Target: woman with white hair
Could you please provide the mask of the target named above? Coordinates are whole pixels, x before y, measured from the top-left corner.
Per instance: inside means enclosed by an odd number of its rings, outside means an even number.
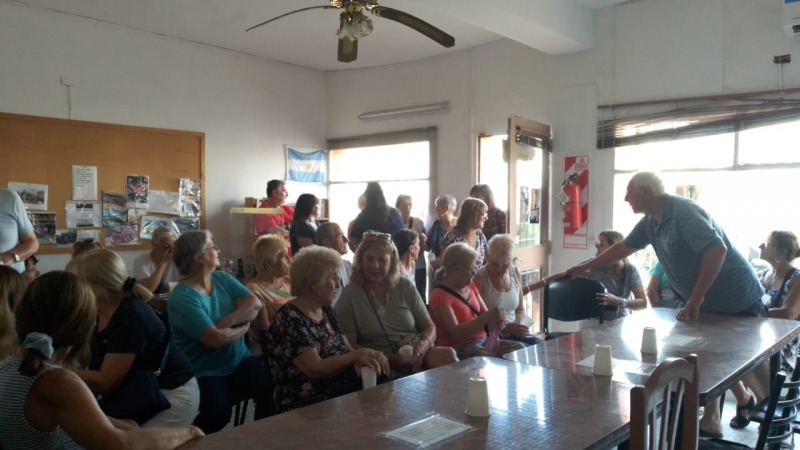
[[[158,294],[169,291],[169,283],[178,281],[180,277],[179,273],[173,262],[173,246],[178,236],[173,229],[166,227],[160,227],[154,231],[151,240],[151,250],[138,256],[134,261],[134,276],[139,284],[153,293]]]
[[[531,334],[528,326],[522,323],[531,321],[526,317],[525,312],[521,283],[522,278],[519,270],[514,264],[514,240],[509,234],[498,234],[489,239],[487,255],[487,264],[479,269],[475,277],[475,283],[488,309],[496,306],[503,309],[505,315],[499,338],[519,341],[529,345],[534,345],[542,342],[542,340]]]
[[[430,251],[432,256],[431,265],[437,268],[441,263],[441,258],[443,250],[442,242],[450,229],[456,225],[456,218],[455,214],[457,207],[457,201],[455,197],[449,194],[445,194],[436,198],[435,202],[435,211],[437,219],[433,223],[427,233],[427,250]]]

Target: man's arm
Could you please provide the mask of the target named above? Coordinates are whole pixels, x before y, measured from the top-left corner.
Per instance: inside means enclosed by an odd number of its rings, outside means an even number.
[[[624,240],[616,243],[595,258],[592,259],[583,264],[578,265],[571,268],[566,271],[564,275],[573,277],[589,270],[604,266],[620,260],[632,254],[638,250],[630,247],[624,244]]]
[[[33,231],[20,237],[18,245],[2,254],[2,265],[7,265],[14,264],[15,262],[12,252],[17,254],[22,262],[23,261],[37,252],[39,248],[39,244]]]
[[[678,320],[693,320],[698,318],[699,313],[699,309],[703,302],[705,295],[715,280],[724,262],[725,257],[727,253],[727,247],[721,243],[711,247],[704,252],[703,258],[698,277],[691,295],[687,303],[677,316]]]

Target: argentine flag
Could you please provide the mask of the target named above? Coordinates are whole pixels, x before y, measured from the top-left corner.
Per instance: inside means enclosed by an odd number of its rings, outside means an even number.
[[[326,165],[327,151],[321,150],[306,153],[287,147],[287,181],[310,183],[326,183]]]

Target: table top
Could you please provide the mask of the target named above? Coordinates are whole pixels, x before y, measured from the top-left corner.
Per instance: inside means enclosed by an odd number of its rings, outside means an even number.
[[[676,321],[677,310],[662,308],[649,308],[620,319],[592,325],[578,332],[504,355],[509,360],[579,374],[590,375],[592,367],[586,360],[594,355],[596,345],[610,345],[614,362],[613,380],[630,384],[644,384],[654,366],[669,357],[683,357],[695,352],[698,356],[701,401],[719,396],[737,380],[776,353],[785,345],[800,334],[800,322],[792,320],[732,316],[702,313],[697,321]],[[643,327],[657,328],[658,354],[644,354],[640,352]]]
[[[610,377],[596,377],[565,372],[493,358],[472,358],[424,372],[395,381],[210,435],[187,444],[185,448],[201,449],[218,448],[290,448],[294,445],[304,448],[412,448],[416,447],[385,434],[436,414],[473,428],[432,446],[436,448],[521,448],[544,447],[551,449],[609,448],[624,441],[628,437],[629,407],[629,385],[612,381]],[[476,376],[485,377],[489,390],[491,414],[488,418],[473,418],[465,414],[469,379]]]

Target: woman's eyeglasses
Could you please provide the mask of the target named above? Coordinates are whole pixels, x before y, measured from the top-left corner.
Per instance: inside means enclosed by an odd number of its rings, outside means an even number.
[[[391,235],[389,234],[372,230],[368,230],[363,233],[362,238],[364,241],[371,240],[380,240],[384,241],[391,242]]]

